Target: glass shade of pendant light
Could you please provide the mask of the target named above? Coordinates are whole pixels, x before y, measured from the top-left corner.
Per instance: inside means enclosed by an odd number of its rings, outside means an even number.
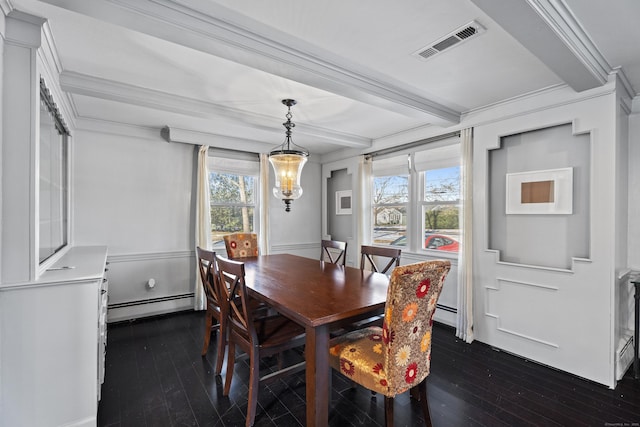
[[[291,120],[291,106],[295,105],[297,101],[290,99],[285,99],[281,102],[288,107],[288,111],[286,115],[287,120],[283,125],[286,129],[286,137],[284,142],[269,153],[269,160],[274,169],[275,177],[275,185],[273,189],[273,194],[278,198],[283,200],[285,204],[285,211],[290,213],[291,207],[291,202],[301,196],[303,192],[300,182],[301,173],[309,155],[307,150],[293,143],[291,139],[291,129],[296,126]]]

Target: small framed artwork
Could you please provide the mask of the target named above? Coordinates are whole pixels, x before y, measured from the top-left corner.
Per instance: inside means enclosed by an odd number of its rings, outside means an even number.
[[[335,195],[336,199],[335,204],[336,202],[336,215],[345,215],[352,214],[352,190],[345,190],[343,191],[336,191]]]
[[[573,188],[573,167],[506,174],[506,214],[572,214]]]

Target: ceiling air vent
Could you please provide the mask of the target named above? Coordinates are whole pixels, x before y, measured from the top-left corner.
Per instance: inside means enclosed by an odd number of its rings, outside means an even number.
[[[473,21],[463,26],[440,38],[431,44],[415,52],[414,55],[424,59],[430,58],[462,42],[480,34],[485,31],[485,28],[476,21]]]

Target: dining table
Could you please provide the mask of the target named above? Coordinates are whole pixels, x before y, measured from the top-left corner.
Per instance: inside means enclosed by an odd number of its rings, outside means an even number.
[[[244,259],[247,289],[251,296],[262,301],[293,321],[305,327],[306,336],[305,354],[306,370],[306,426],[327,426],[329,418],[330,394],[330,384],[329,345],[331,331],[346,323],[363,319],[382,313],[385,305],[389,278],[383,274],[330,263],[290,254],[273,254]]]

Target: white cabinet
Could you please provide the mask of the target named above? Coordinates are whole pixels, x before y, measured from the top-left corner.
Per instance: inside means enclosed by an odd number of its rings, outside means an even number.
[[[98,309],[98,313],[99,317],[98,322],[98,371],[97,396],[99,401],[101,397],[101,387],[104,382],[105,376],[106,347],[107,345],[107,316],[108,294],[108,287],[109,283],[107,277],[104,277],[101,284]],[[104,270],[108,272],[108,268]]]
[[[106,316],[106,287],[104,279],[107,248],[102,246],[89,247],[74,247],[36,281],[16,284],[0,284],[0,427],[27,426],[95,426],[100,384],[104,374],[104,353],[106,342],[106,325],[102,322]]]

